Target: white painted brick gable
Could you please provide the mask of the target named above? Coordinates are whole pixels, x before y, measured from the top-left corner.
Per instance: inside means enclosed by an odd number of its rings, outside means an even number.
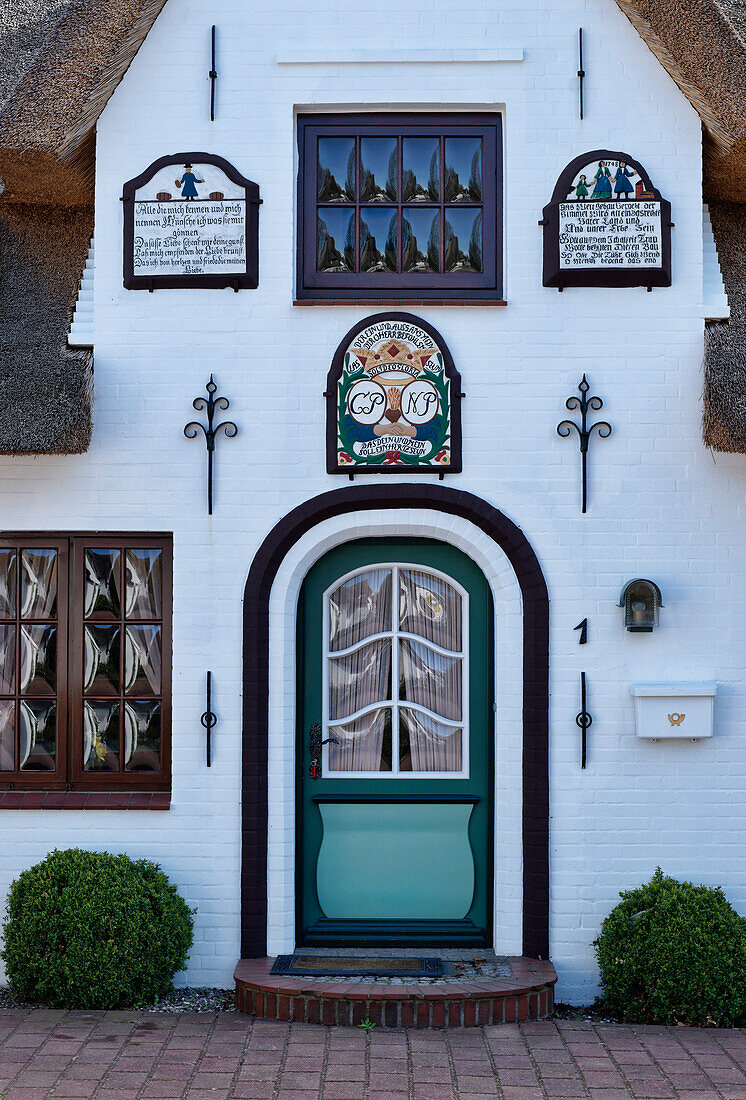
[[[729,898],[746,913],[746,862],[743,856],[746,601],[737,582],[746,564],[743,460],[707,453],[700,439],[703,331],[701,133],[699,119],[612,0],[472,0],[456,6],[444,0],[379,0],[374,4],[184,0],[168,3],[99,122],[97,141],[95,319],[95,431],[90,453],[77,457],[0,458],[2,512],[6,529],[174,530],[173,801],[170,813],[1,812],[0,890],[53,846],[79,845],[157,859],[197,910],[196,940],[184,982],[228,985],[238,956],[242,594],[251,559],[271,527],[299,502],[347,483],[325,474],[323,388],[332,353],[346,329],[372,309],[293,307],[296,161],[293,115],[304,109],[501,109],[505,120],[506,309],[416,308],[447,340],[465,384],[463,472],[447,483],[483,497],[521,526],[541,561],[551,595],[551,944],[562,1000],[587,1001],[597,990],[591,942],[620,890],[649,877],[658,863],[670,874],[724,886]],[[164,153],[200,149],[221,154],[261,187],[260,285],[256,291],[125,291],[122,286],[121,185]],[[541,287],[541,211],[563,166],[579,153],[603,146],[631,151],[673,205],[673,287],[659,290],[548,290]],[[718,681],[714,738],[706,742],[645,743],[636,738],[629,684],[650,679]],[[555,427],[584,370],[614,429],[611,439],[592,442],[588,515],[580,515],[578,443],[558,438]],[[181,434],[212,371],[241,433],[217,444],[215,515],[205,516],[205,448]],[[666,604],[654,635],[626,635],[616,603],[622,584],[637,575],[658,581]],[[295,48],[349,60],[359,48],[396,55],[398,63],[277,65],[277,56]],[[581,668],[588,673],[591,727],[587,770],[581,771],[577,715]],[[205,769],[203,713],[205,669],[215,674],[214,767]],[[218,26],[217,117],[209,123],[209,31]],[[586,118],[577,118],[577,30],[585,30]],[[523,61],[465,62],[460,53],[523,50]],[[409,49],[434,51],[443,61],[403,63]],[[579,649],[573,627],[587,615],[590,644]],[[281,783],[269,796],[290,815],[293,805]],[[519,882],[517,861],[504,858],[500,874]],[[276,885],[278,921],[290,920]]]

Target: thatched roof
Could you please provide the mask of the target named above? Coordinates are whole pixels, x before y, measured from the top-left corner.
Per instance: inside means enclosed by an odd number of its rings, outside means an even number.
[[[0,201],[0,454],[79,453],[88,449],[92,423],[92,356],[90,351],[69,349],[66,338],[93,227],[94,131],[97,118],[125,72],[166,0],[0,0],[0,191],[5,190]]]
[[[90,433],[90,356],[67,348],[66,335],[91,230],[95,123],[167,0],[0,0],[0,191],[6,190],[0,202],[0,308],[5,310],[0,366],[0,453],[69,452],[85,450]],[[731,322],[708,329],[705,406],[705,441],[724,450],[746,450],[746,327],[746,213],[746,195],[742,183],[746,169],[746,0],[615,0],[699,114],[705,130],[705,186],[732,311]]]
[[[746,453],[746,206],[732,203],[710,203],[710,216],[718,247],[721,268],[730,307],[730,320],[726,322],[712,322],[707,325],[705,341],[705,378],[703,432],[705,442],[718,451]]]
[[[93,178],[93,144],[95,123],[167,0],[0,0],[3,32],[0,41],[0,95],[0,175],[5,183],[7,200],[50,202],[50,195],[57,204],[91,201]]]
[[[699,114],[705,130],[705,198],[739,202],[744,201],[743,178],[746,167],[746,8],[744,0],[615,0],[619,6]]]
[[[0,202],[0,435],[0,454],[77,453],[87,450],[91,437],[92,356],[90,351],[68,349],[66,335],[92,229],[92,213],[88,207],[58,207]]]

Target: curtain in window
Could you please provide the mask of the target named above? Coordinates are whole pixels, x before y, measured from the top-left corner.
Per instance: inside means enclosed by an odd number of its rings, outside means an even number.
[[[457,590],[444,579],[420,570],[401,569],[399,576],[400,598],[400,627],[403,632],[420,636],[423,642],[402,637],[399,652],[399,699],[425,708],[429,713],[401,705],[399,713],[400,766],[402,771],[454,772],[462,769],[462,728],[437,720],[459,723],[463,721],[462,679],[463,675],[462,636],[462,599]]]
[[[329,746],[329,768],[333,771],[376,771],[391,769],[391,716],[389,708],[380,708],[348,721],[344,721],[364,708],[391,698],[391,639],[387,638],[365,644],[365,639],[391,630],[391,570],[379,569],[359,574],[342,583],[331,595],[329,601],[329,646],[332,653],[353,649],[350,653],[329,659],[329,735],[340,743]]]

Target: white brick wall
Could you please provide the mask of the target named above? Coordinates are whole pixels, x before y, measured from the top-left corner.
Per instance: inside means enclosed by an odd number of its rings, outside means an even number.
[[[506,309],[419,309],[445,336],[464,379],[464,473],[447,482],[490,500],[525,531],[542,563],[552,598],[552,858],[551,934],[562,999],[589,999],[596,990],[591,941],[619,891],[648,877],[658,863],[671,874],[722,885],[733,902],[746,913],[741,794],[744,783],[744,597],[735,581],[743,571],[744,470],[740,456],[711,456],[701,445],[702,269],[700,125],[696,115],[611,0],[467,0],[457,7],[445,0],[378,0],[373,4],[183,0],[168,4],[99,123],[96,226],[95,440],[84,457],[0,458],[3,525],[9,528],[174,530],[174,787],[171,813],[2,812],[0,888],[54,845],[77,844],[156,858],[198,909],[195,944],[185,981],[228,984],[238,954],[241,598],[251,558],[273,524],[302,500],[347,483],[325,475],[323,387],[332,352],[347,329],[370,309],[293,307],[295,111],[306,107],[505,108]],[[198,148],[222,154],[262,187],[260,283],[258,291],[123,291],[120,186],[161,154]],[[674,209],[672,288],[552,291],[541,288],[541,211],[564,164],[582,151],[606,146],[627,150],[643,163]],[[712,679],[721,684],[712,741],[648,744],[634,738],[631,681]],[[525,50],[521,62],[277,66],[276,54],[293,48],[352,56],[361,43],[367,50]],[[579,515],[577,443],[557,438],[555,427],[585,370],[615,433],[591,445],[589,514]],[[240,436],[217,443],[215,515],[205,516],[205,447],[181,434],[211,370],[230,401]],[[615,603],[624,580],[652,576],[664,591],[660,630],[649,637],[625,634]],[[204,766],[204,673],[213,668],[217,724],[213,769]],[[580,669],[587,670],[591,713],[588,769],[580,772],[578,713]],[[586,31],[586,119],[577,119],[577,26]],[[217,118],[209,123],[209,28],[218,26]],[[589,617],[589,645],[579,649],[573,626]],[[293,691],[292,674],[277,690]]]

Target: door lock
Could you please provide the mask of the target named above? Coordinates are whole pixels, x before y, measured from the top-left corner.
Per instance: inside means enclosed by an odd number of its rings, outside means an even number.
[[[310,752],[311,759],[309,773],[312,780],[318,780],[321,776],[321,754],[323,745],[330,743],[335,744],[339,744],[339,740],[331,736],[322,741],[322,728],[320,724],[315,723],[310,726],[309,738]]]

